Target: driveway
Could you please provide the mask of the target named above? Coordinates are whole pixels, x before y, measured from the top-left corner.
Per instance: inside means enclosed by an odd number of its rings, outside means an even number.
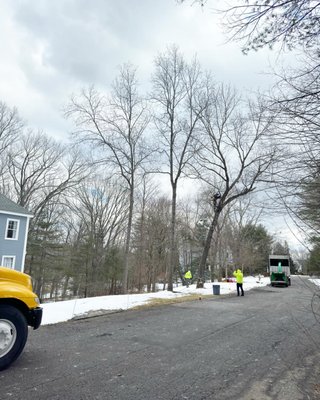
[[[99,400],[176,400],[180,399],[205,400],[243,399],[248,400],[293,400],[320,399],[320,362],[319,289],[303,277],[293,277],[291,288],[264,287],[246,292],[244,297],[230,296],[213,296],[209,299],[133,311],[129,311],[42,327],[36,331],[30,331],[29,340],[21,357],[8,370],[0,372],[1,399],[46,400]]]

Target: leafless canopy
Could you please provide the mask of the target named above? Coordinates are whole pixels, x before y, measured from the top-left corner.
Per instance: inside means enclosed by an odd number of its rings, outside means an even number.
[[[260,0],[256,1],[246,0],[242,0],[240,5],[233,6],[225,11],[227,18],[227,25],[233,39],[241,40],[245,39],[245,44],[242,49],[246,53],[251,49],[256,50],[265,46],[273,47],[275,43],[280,42],[284,46],[290,49],[300,46],[307,47],[313,47],[318,44],[318,39],[320,31],[320,5],[319,1],[305,0],[298,1],[294,0]]]

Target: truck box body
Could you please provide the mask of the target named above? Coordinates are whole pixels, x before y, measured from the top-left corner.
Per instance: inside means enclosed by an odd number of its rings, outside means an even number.
[[[291,281],[290,277],[291,273],[290,268],[290,257],[287,255],[269,255],[269,269],[271,285],[273,286],[278,285],[282,285],[287,286],[291,285]]]

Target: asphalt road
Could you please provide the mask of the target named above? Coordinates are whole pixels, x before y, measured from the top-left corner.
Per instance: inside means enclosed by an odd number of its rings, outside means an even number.
[[[38,331],[29,331],[29,340],[23,354],[8,370],[0,372],[0,399],[47,400],[99,400],[176,400],[180,399],[201,400],[243,399],[248,400],[293,400],[320,399],[320,322],[319,289],[304,277],[294,277],[290,288],[277,288],[265,287],[246,292],[244,297],[230,296],[213,296],[209,299],[133,311],[127,311],[76,321],[41,327]]]

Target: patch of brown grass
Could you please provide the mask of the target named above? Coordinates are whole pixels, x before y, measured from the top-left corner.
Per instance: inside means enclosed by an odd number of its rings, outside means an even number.
[[[147,308],[160,306],[165,305],[180,303],[191,301],[201,300],[206,298],[210,298],[214,297],[212,295],[208,295],[190,294],[191,295],[180,296],[182,297],[170,298],[158,298],[150,299],[147,303],[131,308],[133,310],[138,310]]]

